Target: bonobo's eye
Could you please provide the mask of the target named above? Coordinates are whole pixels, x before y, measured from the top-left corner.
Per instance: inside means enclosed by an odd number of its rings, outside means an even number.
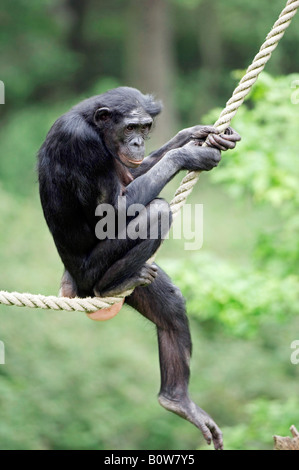
[[[127,126],[126,127],[126,131],[131,132],[134,130],[134,126],[133,125],[129,125]]]
[[[149,124],[145,124],[141,126],[142,133],[143,132],[147,133],[150,132],[152,125],[151,123],[147,123]]]

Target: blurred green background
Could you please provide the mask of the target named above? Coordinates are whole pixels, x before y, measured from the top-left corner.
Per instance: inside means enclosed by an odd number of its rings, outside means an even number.
[[[35,167],[37,151],[54,119],[82,99],[118,85],[129,85],[154,94],[164,102],[164,111],[158,120],[149,148],[162,144],[181,128],[200,123],[213,123],[241,75],[240,71],[249,64],[284,5],[285,0],[83,0],[2,0],[0,13],[1,79],[6,85],[6,104],[0,107],[0,289],[57,295],[62,267],[41,211]],[[211,415],[223,430],[226,449],[272,449],[272,434],[287,435],[290,424],[299,425],[298,387],[299,367],[290,363],[291,342],[299,338],[299,215],[298,105],[299,55],[298,15],[272,58],[269,65],[233,123],[243,138],[236,151],[226,154],[218,169],[202,176],[189,202],[204,204],[204,247],[198,252],[184,250],[184,240],[167,240],[157,260],[171,275],[186,297],[194,347],[190,389],[194,400]],[[155,328],[127,306],[110,322],[98,323],[88,320],[84,314],[24,309],[0,306],[0,340],[5,343],[6,365],[0,365],[0,449],[205,449],[202,437],[196,428],[160,407],[155,399],[160,385]],[[164,191],[169,200],[179,182],[179,178]]]

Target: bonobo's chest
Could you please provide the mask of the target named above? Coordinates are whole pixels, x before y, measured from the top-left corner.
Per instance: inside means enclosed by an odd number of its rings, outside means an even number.
[[[126,186],[132,182],[134,178],[133,177],[128,168],[125,167],[122,163],[115,159],[114,165],[116,174],[119,182],[120,184],[120,194],[118,195],[124,195]]]
[[[123,196],[126,192],[126,188],[134,179],[132,175],[129,170],[122,164],[116,160],[115,160],[113,168],[114,171],[112,171],[108,174],[103,175],[99,175],[97,183],[97,190],[96,197],[90,205],[90,207],[94,208],[94,202],[96,207],[101,204],[111,204],[113,207],[117,202],[119,196]]]

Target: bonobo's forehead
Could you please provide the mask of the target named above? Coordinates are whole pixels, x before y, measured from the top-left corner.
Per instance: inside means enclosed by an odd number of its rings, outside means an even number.
[[[132,122],[151,123],[152,121],[152,119],[150,115],[141,107],[137,107],[127,113],[125,117],[125,122],[129,121]]]
[[[142,107],[137,107],[135,108],[129,112],[128,112],[127,116],[130,117],[136,117],[145,116],[143,115],[149,116]]]
[[[138,90],[133,88],[127,87],[118,87],[118,88],[110,90],[103,94],[97,97],[101,103],[101,106],[105,106],[109,107],[112,111],[124,116],[128,116],[132,113],[139,113],[141,112],[146,113],[153,117],[160,113],[161,109],[161,103],[156,101],[153,96],[148,94],[144,95]]]

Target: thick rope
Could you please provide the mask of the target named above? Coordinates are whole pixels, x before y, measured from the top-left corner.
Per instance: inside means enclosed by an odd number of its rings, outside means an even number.
[[[287,4],[261,47],[259,52],[256,56],[243,77],[214,126],[219,133],[223,132],[229,127],[230,123],[252,88],[258,77],[265,67],[275,49],[289,26],[299,7],[299,0],[288,0]],[[128,291],[117,297],[102,298],[98,297],[81,299],[77,298],[72,299],[63,297],[46,296],[23,293],[0,291],[0,304],[34,308],[50,309],[55,310],[78,311],[89,313],[102,309],[110,307],[131,293],[133,291]],[[183,179],[170,204],[174,219],[183,206],[198,180],[200,172],[191,171]],[[147,262],[151,263],[155,259],[156,254]]]
[[[9,306],[15,305],[14,306],[57,310],[76,311],[88,313],[91,313],[101,309],[108,308],[112,305],[121,301],[123,297],[127,296],[131,292],[128,292],[118,297],[109,297],[105,298],[95,297],[82,299],[77,297],[75,298],[71,298],[50,296],[36,295],[28,293],[24,293],[0,291],[0,303]]]

